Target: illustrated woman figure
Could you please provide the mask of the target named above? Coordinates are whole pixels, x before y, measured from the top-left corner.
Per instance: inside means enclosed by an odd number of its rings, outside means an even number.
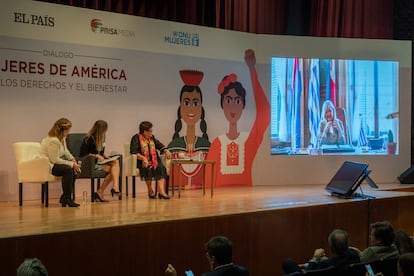
[[[218,87],[218,92],[220,96],[220,103],[226,118],[229,124],[227,133],[219,136],[213,140],[207,156],[208,160],[216,160],[218,167],[216,181],[216,186],[243,185],[252,186],[252,164],[258,149],[262,142],[264,133],[270,122],[270,105],[259,81],[255,67],[256,62],[255,55],[253,50],[246,50],[245,55],[245,60],[246,64],[249,68],[256,108],[256,117],[252,129],[248,132],[241,132],[238,128],[238,122],[242,114],[246,104],[246,90],[238,80],[236,74],[231,74],[224,77]]]
[[[172,154],[172,158],[186,158],[196,160],[204,160],[206,154],[209,149],[210,145],[207,133],[207,124],[204,119],[205,113],[202,104],[202,93],[199,85],[203,77],[203,72],[191,70],[183,70],[179,73],[184,83],[180,95],[180,105],[177,112],[177,119],[175,125],[175,131],[171,141],[168,146],[168,147]],[[182,186],[191,185],[196,186],[201,184],[202,178],[201,165],[187,164],[182,166],[181,173],[183,174],[182,178],[184,182]],[[200,128],[202,135],[201,137],[196,135],[196,125],[200,120]],[[182,129],[182,120],[186,125],[186,132],[185,136],[179,136]]]
[[[343,124],[336,116],[336,110],[333,104],[330,100],[326,100],[322,107],[321,118],[322,118],[319,124],[318,137],[318,141],[319,145],[327,144],[330,145],[335,145],[344,144],[345,142],[344,129]]]

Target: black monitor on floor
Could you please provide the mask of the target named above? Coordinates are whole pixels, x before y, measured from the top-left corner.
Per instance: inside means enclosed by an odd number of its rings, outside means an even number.
[[[326,187],[326,188],[332,195],[345,198],[349,198],[353,197],[356,190],[366,178],[369,185],[374,188],[378,188],[373,181],[369,178],[368,174],[372,171],[368,169],[368,164],[350,161],[345,161],[330,181]]]

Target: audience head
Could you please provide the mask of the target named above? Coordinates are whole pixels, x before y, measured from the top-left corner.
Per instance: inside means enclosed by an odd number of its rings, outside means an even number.
[[[294,275],[298,274],[299,276],[301,273],[301,269],[295,260],[289,258],[285,260],[284,260],[282,264],[282,267],[283,271],[285,274]]]
[[[347,232],[343,230],[339,229],[335,229],[329,236],[328,239],[329,245],[331,252],[337,255],[341,255],[345,253],[348,249],[349,245],[349,236]]]
[[[49,131],[48,136],[52,137],[56,137],[60,140],[62,140],[65,135],[67,135],[72,125],[71,121],[65,118],[61,118],[55,122],[53,126]]]
[[[210,264],[210,268],[213,269],[218,266],[227,264],[232,263],[233,257],[233,250],[232,243],[227,237],[221,236],[212,237],[205,245],[206,254]]]
[[[399,276],[409,276],[414,275],[414,254],[412,253],[407,253],[400,255],[397,265],[398,275]]]
[[[394,243],[397,248],[399,252],[399,254],[410,253],[414,253],[414,244],[411,238],[406,232],[399,230],[394,233],[395,237],[394,239]]]
[[[376,222],[371,224],[370,227],[370,244],[372,245],[391,246],[394,241],[394,231],[392,225],[387,221],[379,221],[381,222]]]
[[[45,276],[49,275],[47,270],[40,260],[36,258],[30,258],[32,259],[27,259],[21,263],[19,267],[17,269],[17,276]]]

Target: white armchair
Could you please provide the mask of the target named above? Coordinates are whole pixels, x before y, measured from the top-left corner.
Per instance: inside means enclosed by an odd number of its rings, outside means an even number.
[[[48,186],[49,182],[55,182],[60,181],[60,177],[53,176],[50,172],[50,163],[48,158],[44,157],[36,157],[40,150],[40,143],[34,142],[15,142],[13,146],[16,161],[19,187],[19,205],[22,206],[23,196],[23,183],[41,183],[41,196],[42,204],[45,203],[45,206],[48,207]]]
[[[130,144],[124,144],[124,167],[123,165],[126,184],[126,196],[128,196],[128,177],[132,177],[132,195],[134,199],[136,196],[136,177],[140,177],[139,170],[137,167],[137,158],[136,154],[131,154],[130,151]],[[166,167],[167,175],[169,175],[170,167],[171,160],[166,158],[164,154],[160,156],[162,164]],[[166,179],[166,190],[168,194],[168,179]]]
[[[134,199],[136,196],[136,177],[139,176],[139,171],[137,167],[137,159],[136,154],[131,154],[130,151],[130,144],[124,144],[124,158],[123,163],[124,161],[123,167],[126,183],[126,188],[125,192],[127,197],[128,195],[128,177],[132,177],[132,195]]]
[[[168,195],[169,191],[169,177],[170,173],[171,159],[167,159],[165,155],[166,154],[164,154],[160,156],[162,164],[165,166],[167,174],[167,179],[166,177],[165,184],[166,182],[165,190]],[[157,191],[157,185],[156,187],[156,193]]]

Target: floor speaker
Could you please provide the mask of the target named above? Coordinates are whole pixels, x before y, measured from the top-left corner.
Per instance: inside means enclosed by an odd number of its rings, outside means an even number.
[[[399,176],[398,175],[398,180],[399,180],[401,184],[414,184],[414,165],[406,170]]]

